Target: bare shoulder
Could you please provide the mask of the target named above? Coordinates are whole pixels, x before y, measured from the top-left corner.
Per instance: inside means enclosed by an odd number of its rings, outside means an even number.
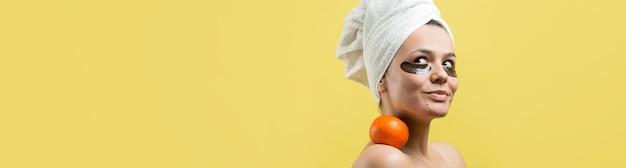
[[[408,167],[409,161],[404,153],[398,149],[394,147],[387,145],[377,144],[373,144],[367,146],[362,152],[355,162],[352,167],[355,168],[385,168]]]
[[[460,167],[465,168],[466,166],[464,161],[460,153],[455,147],[448,143],[442,142],[432,142],[434,143],[429,143],[430,148],[436,150],[441,156],[443,158],[446,160],[455,167]]]

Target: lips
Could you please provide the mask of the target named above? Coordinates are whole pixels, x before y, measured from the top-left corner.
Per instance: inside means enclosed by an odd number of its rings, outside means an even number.
[[[431,98],[436,101],[440,102],[444,102],[448,100],[449,94],[450,93],[444,90],[437,90],[435,91],[423,92],[425,93]]]

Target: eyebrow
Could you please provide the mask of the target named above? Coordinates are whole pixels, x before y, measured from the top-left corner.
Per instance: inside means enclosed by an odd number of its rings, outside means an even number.
[[[433,52],[431,50],[423,49],[418,49],[414,51],[409,54],[410,55],[411,55],[417,52],[421,52],[426,54],[429,55],[433,55]],[[448,53],[444,55],[447,57],[456,57],[456,54],[451,52],[452,53]]]

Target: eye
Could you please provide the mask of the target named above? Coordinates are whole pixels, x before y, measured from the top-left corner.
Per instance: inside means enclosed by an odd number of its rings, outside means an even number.
[[[443,65],[444,69],[448,75],[448,76],[453,77],[457,77],[457,76],[454,63],[453,61],[447,60],[448,61],[443,61],[445,62],[441,65]]]
[[[418,57],[420,58],[417,58],[415,62],[418,64],[427,64],[427,62],[426,58],[422,57]]]
[[[448,60],[449,61],[444,61],[443,66],[447,68],[454,68],[454,63],[453,62]]]

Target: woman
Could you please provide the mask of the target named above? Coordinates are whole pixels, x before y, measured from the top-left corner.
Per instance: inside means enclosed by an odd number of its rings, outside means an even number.
[[[446,143],[428,143],[428,138],[430,122],[434,119],[446,116],[459,83],[455,69],[456,59],[451,31],[444,20],[440,18],[438,9],[430,0],[363,0],[346,18],[345,25],[337,52],[338,57],[346,62],[346,69],[347,77],[369,87],[375,98],[380,104],[382,115],[391,115],[399,118],[405,122],[409,129],[409,138],[407,144],[400,149],[388,145],[368,143],[352,167],[466,167],[459,152],[452,146]]]

